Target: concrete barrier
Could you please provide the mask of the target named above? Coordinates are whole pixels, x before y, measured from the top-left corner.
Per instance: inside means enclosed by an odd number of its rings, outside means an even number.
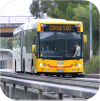
[[[27,94],[27,98],[24,100],[33,100],[38,101],[38,97],[39,93],[38,95],[39,91],[37,89],[29,88],[26,90],[28,91]],[[24,87],[22,86],[18,86],[17,84],[16,89],[16,100],[22,100],[23,101],[24,99]],[[48,92],[43,92],[43,100],[45,101],[50,100],[54,101],[55,99],[56,101],[59,100],[58,96],[56,96],[58,95],[52,92],[51,93],[53,94],[48,94]],[[13,95],[13,88],[12,90],[13,86],[12,84],[6,84],[5,95],[7,97],[10,99],[12,99]],[[85,101],[85,98],[75,98],[68,96],[64,98],[63,97],[63,101]],[[2,93],[4,88],[3,86],[3,83],[0,83],[0,86]]]
[[[29,88],[27,90],[27,95],[25,98],[25,94],[24,87],[22,86],[16,86],[16,90],[15,88],[16,92],[16,98],[14,99],[22,100],[26,99],[27,100],[37,100],[39,95],[39,91],[37,89]],[[5,95],[10,98],[13,99],[14,96],[13,91],[13,87],[10,83],[9,85],[6,85],[5,90]],[[58,97],[52,94],[52,95],[45,92],[44,91],[42,98],[43,99],[56,100],[58,100]],[[3,85],[1,82],[1,87],[3,92],[4,87],[3,89]]]

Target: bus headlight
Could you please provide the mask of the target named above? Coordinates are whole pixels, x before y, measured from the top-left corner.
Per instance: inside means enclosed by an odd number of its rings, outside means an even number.
[[[81,67],[81,64],[78,64],[79,67]]]
[[[40,66],[43,66],[42,62],[41,64],[40,62]]]

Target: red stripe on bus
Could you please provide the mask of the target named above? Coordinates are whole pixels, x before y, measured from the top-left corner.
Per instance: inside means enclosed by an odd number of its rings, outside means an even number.
[[[48,65],[49,67],[54,68],[60,68],[58,67],[65,68],[70,68],[74,65],[73,64],[70,66],[51,66],[49,63]]]

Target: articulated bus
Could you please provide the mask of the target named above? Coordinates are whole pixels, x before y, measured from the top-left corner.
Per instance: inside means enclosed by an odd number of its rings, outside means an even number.
[[[83,35],[83,26],[82,22],[76,21],[69,21],[61,19],[37,19],[30,23],[24,24],[14,30],[13,37],[14,38],[13,45],[13,62],[14,72],[30,72],[34,74],[56,75],[59,76],[61,75],[64,76],[67,74],[71,74],[73,76],[83,72],[83,42],[86,43],[87,41],[87,36],[85,35]],[[75,42],[79,48],[80,49],[78,55],[75,56],[76,52]]]

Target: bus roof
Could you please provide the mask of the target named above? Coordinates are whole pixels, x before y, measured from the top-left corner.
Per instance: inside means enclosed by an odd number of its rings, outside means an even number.
[[[42,23],[51,24],[79,24],[83,22],[75,21],[69,21],[62,19],[33,19],[35,20],[29,23],[24,24],[15,29],[14,30],[13,34],[16,34],[22,30],[24,30],[35,29],[38,23]]]

